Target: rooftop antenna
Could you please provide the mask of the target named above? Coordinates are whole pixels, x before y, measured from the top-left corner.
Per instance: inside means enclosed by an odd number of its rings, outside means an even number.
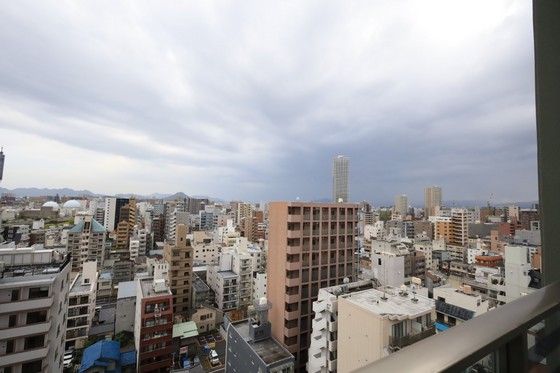
[[[413,284],[411,287],[412,290],[411,290],[413,294],[413,298],[411,300],[416,303],[418,302],[418,299],[416,297],[416,285]]]

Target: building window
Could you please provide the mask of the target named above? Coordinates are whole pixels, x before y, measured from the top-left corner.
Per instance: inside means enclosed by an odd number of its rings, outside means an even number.
[[[25,338],[24,350],[39,348],[44,346],[45,336],[43,335],[37,335],[39,336],[34,336]]]
[[[48,311],[45,310],[41,311],[31,312],[27,313],[26,325],[27,324],[32,324],[36,323],[45,322],[47,318],[47,312]]]
[[[41,372],[43,368],[42,365],[42,360],[36,360],[34,361],[22,364],[22,372]]]
[[[11,301],[18,301],[20,296],[20,290],[18,289],[14,290],[12,290],[11,295]]]
[[[6,354],[9,354],[14,352],[14,340],[12,339],[13,340],[8,340],[6,343]]]
[[[9,327],[12,327],[16,326],[17,320],[17,315],[10,315],[9,318]]]
[[[49,296],[49,288],[47,287],[38,287],[34,288],[30,288],[29,291],[29,299],[45,298]]]

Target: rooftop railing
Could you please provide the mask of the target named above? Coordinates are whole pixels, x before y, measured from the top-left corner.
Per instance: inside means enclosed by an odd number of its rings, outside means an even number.
[[[416,343],[386,357],[360,368],[355,372],[389,372],[393,371],[412,372],[478,372],[482,371],[503,372],[557,371],[557,356],[560,342],[558,321],[560,313],[560,283],[554,283],[486,313],[474,319]]]

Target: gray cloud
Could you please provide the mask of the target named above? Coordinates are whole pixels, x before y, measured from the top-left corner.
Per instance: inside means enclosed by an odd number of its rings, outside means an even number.
[[[85,188],[104,193],[132,192],[141,193],[182,191],[255,201],[260,200],[311,199],[331,196],[331,159],[338,154],[350,155],[352,173],[351,198],[383,203],[404,192],[414,204],[422,204],[423,187],[434,184],[444,186],[444,199],[485,199],[492,192],[496,199],[526,200],[536,198],[536,149],[534,115],[532,24],[530,3],[506,0],[489,3],[482,1],[443,2],[432,1],[336,3],[312,1],[303,3],[269,2],[220,3],[200,2],[176,3],[111,3],[12,2],[0,5],[0,45],[4,56],[0,61],[0,142],[8,153],[4,186],[62,186]],[[88,159],[90,167],[79,167]]]

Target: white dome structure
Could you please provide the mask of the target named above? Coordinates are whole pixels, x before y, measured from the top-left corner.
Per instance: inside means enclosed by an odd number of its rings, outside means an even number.
[[[63,208],[68,209],[78,209],[82,208],[82,206],[80,202],[76,200],[69,200],[63,204]]]
[[[59,208],[59,204],[54,201],[47,201],[41,206],[44,207],[52,207],[53,210],[58,210]]]

